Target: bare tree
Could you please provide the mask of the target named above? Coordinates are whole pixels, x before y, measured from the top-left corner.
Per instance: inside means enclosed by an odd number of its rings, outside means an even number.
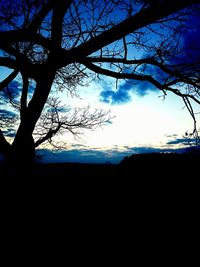
[[[0,1],[0,48],[2,52],[0,58],[0,65],[13,70],[0,84],[0,89],[2,93],[19,74],[21,78],[21,89],[18,103],[13,102],[12,95],[8,98],[13,108],[19,108],[20,122],[13,143],[9,145],[12,155],[29,158],[33,157],[35,152],[35,146],[44,141],[52,139],[57,130],[61,125],[66,131],[71,124],[71,131],[75,130],[77,125],[91,128],[96,120],[102,123],[102,114],[97,112],[95,117],[88,116],[88,110],[75,112],[73,119],[58,116],[59,112],[58,102],[53,102],[54,113],[42,113],[50,93],[53,83],[58,90],[66,89],[73,93],[76,86],[82,83],[85,78],[92,75],[96,78],[105,75],[118,79],[130,80],[130,82],[146,82],[160,90],[165,97],[169,91],[182,98],[194,120],[194,133],[196,133],[196,122],[192,105],[192,101],[200,105],[199,94],[199,68],[200,62],[199,57],[191,57],[199,49],[191,43],[188,47],[184,47],[184,37],[188,30],[188,23],[195,16],[199,15],[199,0],[174,0],[140,1],[84,0],[52,0],[40,1],[20,0],[12,1]],[[34,140],[33,135],[35,127],[39,128],[43,127],[42,134]],[[30,98],[30,81],[34,81],[34,89]],[[1,130],[1,144],[8,146]],[[42,116],[43,124],[37,120]],[[77,123],[77,115],[81,119]]]

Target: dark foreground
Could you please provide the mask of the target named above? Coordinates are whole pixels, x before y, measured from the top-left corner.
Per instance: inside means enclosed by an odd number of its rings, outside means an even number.
[[[180,206],[190,208],[199,203],[199,170],[200,162],[199,157],[163,158],[155,156],[152,157],[126,158],[119,164],[85,164],[75,163],[37,164],[30,166],[10,166],[0,165],[0,192],[5,194],[5,201],[21,198],[24,204],[28,198],[35,202],[40,202],[42,198],[44,203],[49,203],[50,200],[54,202],[67,203],[72,206],[74,202],[79,206],[83,205],[84,207],[94,205],[95,211],[97,203],[104,203],[106,210],[112,210],[114,205],[123,209],[129,208],[133,213],[133,207],[145,207],[149,205],[151,211],[152,207],[160,205],[160,210],[171,202],[171,209],[176,211],[180,210]]]
[[[17,165],[9,166],[1,164],[0,167],[0,177],[3,178],[9,177],[10,178],[33,178],[38,179],[61,178],[65,179],[78,178],[84,179],[91,178],[100,178],[104,179],[115,178],[130,178],[139,179],[139,177],[152,178],[154,177],[159,178],[164,176],[170,179],[179,177],[179,179],[184,176],[192,177],[198,173],[200,162],[200,156],[182,155],[171,155],[147,154],[145,155],[133,155],[129,157],[125,157],[119,164],[100,164],[66,163],[37,164],[33,164],[28,166],[22,164],[22,166]]]
[[[134,235],[139,235],[140,242],[150,242],[150,247],[154,239],[163,250],[162,242],[175,246],[174,250],[177,254],[177,239],[187,248],[185,244],[187,236],[186,231],[191,238],[195,237],[197,231],[193,225],[198,224],[199,196],[199,160],[186,158],[163,159],[154,157],[150,159],[140,157],[126,159],[118,165],[104,164],[88,164],[68,163],[35,165],[23,168],[0,166],[0,188],[2,203],[9,215],[2,218],[9,218],[10,228],[21,235],[20,227],[16,229],[17,221],[24,228],[28,236],[31,231],[38,239],[37,231],[41,235],[37,227],[41,229],[43,235],[46,229],[48,238],[52,239],[52,231],[62,237],[65,233],[72,233],[76,243],[84,235],[83,241],[90,235],[95,239],[109,244],[110,237],[120,247],[119,242],[122,235],[123,244]]]

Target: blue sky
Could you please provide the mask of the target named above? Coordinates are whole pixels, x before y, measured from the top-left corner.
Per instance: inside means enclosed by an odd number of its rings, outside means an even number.
[[[103,79],[95,82],[91,82],[88,87],[77,87],[78,98],[67,95],[65,91],[59,95],[64,104],[74,107],[81,107],[90,105],[92,109],[99,108],[110,111],[113,116],[112,123],[96,129],[92,131],[84,131],[82,136],[76,140],[70,133],[58,138],[66,143],[66,149],[63,151],[55,151],[51,154],[47,147],[44,147],[42,162],[61,162],[65,161],[74,162],[86,162],[103,163],[107,162],[118,163],[125,156],[135,153],[158,152],[174,151],[176,149],[185,148],[187,144],[183,136],[186,131],[191,131],[193,126],[192,120],[181,99],[174,95],[169,93],[167,97],[163,101],[162,93],[154,87],[150,86],[146,83],[137,83],[130,81],[120,81],[116,91],[116,82],[113,78],[103,77]],[[9,137],[13,137],[13,131],[8,129]]]
[[[116,80],[108,77],[102,76],[100,81],[92,82],[86,87],[79,87],[77,90],[79,97],[72,97],[65,92],[59,94],[64,104],[74,107],[81,107],[90,105],[92,109],[99,108],[106,110],[110,110],[113,116],[112,123],[98,128],[93,131],[84,131],[80,139],[75,139],[70,133],[58,138],[60,141],[66,143],[66,149],[52,154],[47,150],[43,150],[44,154],[43,160],[46,161],[96,162],[103,163],[110,161],[114,163],[118,162],[125,156],[134,153],[169,151],[176,149],[184,149],[187,144],[183,136],[186,131],[191,132],[193,129],[193,122],[181,99],[176,96],[169,93],[164,100],[162,94],[158,89],[145,82],[125,81],[119,81],[116,89]],[[173,60],[179,63],[186,60],[193,60],[200,57],[199,50],[200,44],[199,31],[195,28],[189,31],[186,31],[181,43],[186,52]],[[189,27],[200,23],[198,17],[194,17],[190,20],[191,25],[186,25]],[[7,129],[9,137],[13,137],[13,129]],[[0,115],[5,113],[3,107],[0,106]],[[12,116],[12,110],[8,110],[7,115]],[[194,106],[195,112],[199,112],[199,107]],[[154,70],[148,68],[148,74],[151,74]],[[157,74],[162,80],[162,72]],[[15,81],[15,88],[18,86]],[[190,48],[194,46],[194,50]],[[199,121],[199,114],[197,118]],[[43,147],[47,149],[50,147]]]
[[[107,77],[102,82],[96,83],[92,83],[87,87],[81,87],[78,91],[81,98],[62,97],[63,101],[75,107],[80,106],[85,106],[89,105],[93,108],[101,108],[105,110],[110,110],[113,116],[112,123],[102,127],[99,127],[92,131],[85,131],[83,135],[78,139],[74,139],[71,134],[61,137],[62,141],[66,142],[66,150],[62,151],[54,151],[53,154],[46,150],[44,150],[42,162],[60,162],[67,161],[72,162],[107,163],[105,162],[118,163],[125,156],[135,153],[157,152],[182,151],[188,146],[187,140],[183,136],[186,131],[191,131],[193,126],[192,120],[181,99],[171,94],[163,100],[160,92],[154,88],[149,88],[145,85],[144,93],[139,92],[140,85],[131,89],[126,82],[121,82],[119,89],[115,96],[109,96],[109,102],[102,98],[102,92],[106,92],[105,87],[110,91],[115,90],[115,81]],[[121,97],[121,91],[128,92],[129,96],[120,101]],[[120,95],[118,101],[117,96]]]

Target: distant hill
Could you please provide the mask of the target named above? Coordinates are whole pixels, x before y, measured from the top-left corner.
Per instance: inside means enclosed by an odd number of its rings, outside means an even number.
[[[120,165],[130,165],[136,162],[149,161],[159,161],[163,162],[168,161],[174,162],[172,161],[178,161],[199,160],[200,162],[200,149],[193,149],[185,153],[151,153],[137,154],[133,154],[129,156],[124,157],[124,158],[120,163]]]
[[[46,178],[75,178],[75,177],[84,179],[91,178],[123,178],[123,179],[132,178],[136,179],[143,177],[157,177],[161,180],[164,176],[173,177],[177,175],[181,177],[183,172],[183,176],[199,178],[196,174],[198,171],[200,160],[200,148],[193,148],[187,149],[187,152],[183,153],[155,153],[134,154],[127,156],[118,164],[112,164],[108,161],[107,164],[67,163],[34,164],[29,167],[29,171],[26,166],[19,167],[15,166],[9,167],[3,164],[0,164],[0,178],[13,177],[20,177],[45,179]]]

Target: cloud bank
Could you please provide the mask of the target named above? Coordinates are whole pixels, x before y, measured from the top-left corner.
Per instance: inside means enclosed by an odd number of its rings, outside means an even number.
[[[107,163],[118,164],[124,157],[129,156],[133,154],[154,153],[183,153],[188,152],[196,148],[192,146],[187,146],[186,139],[176,138],[167,143],[165,147],[161,148],[158,148],[150,146],[133,147],[129,146],[120,147],[116,146],[111,149],[106,150],[92,149],[86,147],[81,145],[74,145],[72,149],[60,151],[55,151],[53,152],[49,150],[38,150],[38,154],[42,156],[41,162],[45,163],[56,162],[91,163],[103,163],[103,164]],[[185,147],[179,148],[175,148],[177,144],[185,145]]]

